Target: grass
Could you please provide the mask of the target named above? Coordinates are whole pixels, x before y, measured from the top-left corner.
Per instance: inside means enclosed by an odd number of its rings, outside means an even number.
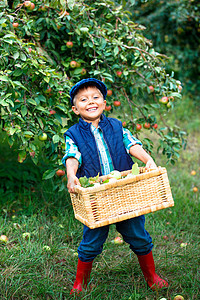
[[[191,118],[190,131],[187,149],[181,153],[181,158],[175,166],[167,165],[168,174],[175,203],[174,207],[146,215],[146,228],[153,238],[154,246],[153,250],[157,272],[170,283],[169,289],[156,293],[148,289],[145,282],[136,257],[126,244],[115,246],[112,242],[117,233],[115,229],[115,225],[111,225],[108,238],[104,246],[104,251],[95,259],[91,275],[91,284],[92,288],[83,293],[79,299],[101,299],[146,300],[166,298],[173,299],[175,295],[179,294],[183,295],[185,300],[200,299],[200,272],[199,268],[200,238],[199,230],[200,224],[199,208],[200,204],[199,190],[196,194],[192,190],[195,185],[200,191],[199,180],[200,173],[199,146],[200,134],[196,131],[197,117],[194,113]],[[82,236],[82,224],[74,218],[72,207],[68,194],[64,191],[58,193],[53,191],[54,181],[42,182],[33,180],[34,189],[28,188],[25,184],[21,184],[20,189],[15,188],[11,193],[12,184],[8,184],[9,190],[1,191],[0,206],[1,211],[0,220],[0,234],[5,234],[9,239],[7,244],[0,243],[0,300],[15,299],[26,300],[75,299],[69,293],[72,287],[75,277],[77,261],[77,248]],[[187,124],[186,112],[180,111],[182,123]],[[165,158],[157,158],[157,164],[165,166]],[[26,239],[22,237],[27,231],[31,236]],[[190,176],[191,169],[197,172],[195,176]],[[44,250],[43,246],[50,246],[50,251]],[[180,247],[183,242],[186,247]]]

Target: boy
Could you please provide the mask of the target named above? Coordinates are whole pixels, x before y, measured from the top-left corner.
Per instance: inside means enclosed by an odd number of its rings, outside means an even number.
[[[109,174],[113,170],[124,171],[132,168],[133,162],[130,155],[138,159],[146,164],[146,168],[156,168],[156,164],[150,156],[142,147],[141,142],[132,136],[129,130],[123,128],[122,124],[119,120],[112,118],[108,118],[103,114],[106,104],[107,89],[104,83],[94,78],[88,78],[82,80],[74,85],[70,91],[71,102],[73,111],[76,115],[80,116],[79,123],[74,125],[65,132],[66,151],[62,161],[66,166],[68,181],[68,191],[73,194],[75,185],[80,185],[78,178],[83,176],[92,177],[98,174],[103,175]],[[149,287],[154,290],[169,286],[167,282],[159,277],[155,272],[155,267],[152,252],[153,245],[152,240],[149,234],[145,229],[145,216],[141,216],[116,223],[116,230],[121,233],[125,242],[129,244],[130,248],[137,256],[145,279]],[[81,292],[83,287],[86,288],[89,280],[93,261],[96,256],[102,252],[104,243],[108,235],[109,226],[105,226],[95,229],[91,229],[84,225],[83,234],[83,238],[78,248],[78,262],[76,278],[73,288],[70,294]]]

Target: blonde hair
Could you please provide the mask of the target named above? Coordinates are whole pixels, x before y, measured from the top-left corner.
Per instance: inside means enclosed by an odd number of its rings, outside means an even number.
[[[86,85],[85,85],[79,89],[74,97],[73,101],[73,105],[75,106],[77,98],[77,93],[78,95],[79,91],[84,90],[90,88],[96,88],[102,97],[104,98],[102,93],[96,86],[96,85],[89,83]]]

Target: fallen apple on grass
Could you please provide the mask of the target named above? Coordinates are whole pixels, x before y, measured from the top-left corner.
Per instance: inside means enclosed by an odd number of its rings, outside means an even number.
[[[28,232],[26,232],[22,234],[23,239],[27,240],[30,239],[31,234]]]
[[[196,187],[194,187],[193,190],[194,193],[197,193],[198,192],[198,188]]]
[[[185,248],[187,245],[187,243],[181,243],[180,246],[181,248]]]
[[[43,246],[43,250],[48,252],[52,249],[48,246],[47,245]]]
[[[1,243],[5,243],[5,245],[8,241],[8,237],[5,235],[1,235],[0,237],[0,241]]]
[[[196,171],[194,170],[192,170],[190,174],[193,176],[197,175],[196,174]]]
[[[123,239],[122,238],[118,236],[118,238],[117,236],[114,240],[114,244],[119,245],[123,244]]]
[[[176,295],[173,300],[184,300],[184,297],[181,295]]]

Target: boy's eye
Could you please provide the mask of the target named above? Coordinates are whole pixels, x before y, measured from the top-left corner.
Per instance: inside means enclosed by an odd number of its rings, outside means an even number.
[[[80,100],[82,101],[86,101],[88,99],[84,98],[82,99]]]
[[[94,99],[98,99],[99,97],[98,96],[94,96]]]

